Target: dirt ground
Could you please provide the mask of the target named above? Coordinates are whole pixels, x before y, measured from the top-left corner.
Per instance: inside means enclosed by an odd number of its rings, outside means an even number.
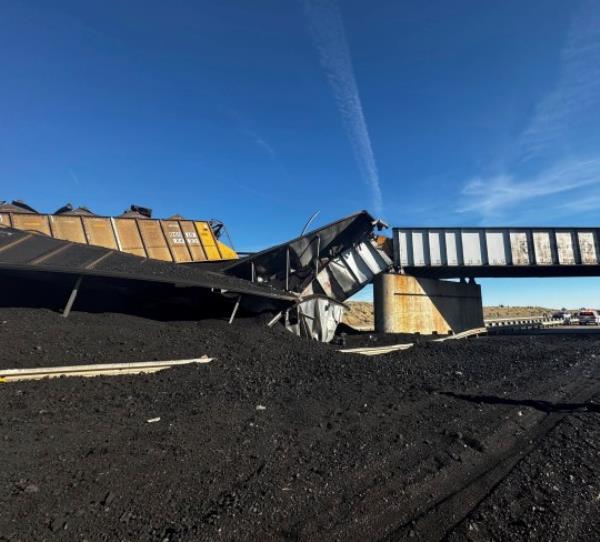
[[[374,311],[372,302],[356,301],[351,301],[346,303],[349,307],[349,310],[346,310],[343,317],[343,322],[348,325],[357,329],[366,328],[374,328]]]
[[[213,356],[211,364],[176,368],[152,375],[57,380],[0,384],[0,462],[0,540],[598,540],[600,518],[600,336],[517,336],[418,344],[411,350],[370,358],[338,353],[334,346],[302,340],[277,327],[270,330],[259,320],[165,322],[117,314],[72,313],[68,320],[49,310],[0,308],[0,367],[38,366],[82,362],[124,361]]]

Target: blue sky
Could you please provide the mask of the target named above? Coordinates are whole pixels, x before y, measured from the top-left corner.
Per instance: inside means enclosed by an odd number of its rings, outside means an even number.
[[[310,213],[320,209],[319,224],[365,208],[394,225],[599,225],[600,193],[600,3],[592,0],[406,2],[342,0],[337,3],[320,0],[156,1],[0,0],[0,179],[2,199],[23,199],[41,210],[52,211],[68,201],[87,205],[100,214],[117,214],[132,202],[152,207],[159,217],[176,213],[199,218],[219,218],[227,224],[237,248],[253,251],[297,235]],[[600,283],[596,280],[484,281],[485,302],[507,304],[600,305]]]

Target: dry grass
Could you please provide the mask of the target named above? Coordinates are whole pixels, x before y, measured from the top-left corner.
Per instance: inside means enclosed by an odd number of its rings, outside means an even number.
[[[484,308],[484,319],[505,318],[512,318],[523,317],[538,316],[555,312],[558,309],[536,306],[489,306]]]

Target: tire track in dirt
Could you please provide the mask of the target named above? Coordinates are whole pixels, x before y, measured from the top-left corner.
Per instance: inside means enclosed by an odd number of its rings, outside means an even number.
[[[410,537],[416,540],[442,540],[452,528],[465,518],[508,476],[518,463],[539,447],[544,438],[565,418],[571,413],[567,412],[550,412],[531,430],[515,441],[509,449],[481,467],[481,471],[456,491],[439,501],[406,524],[405,524],[382,540],[396,540]],[[578,380],[570,391],[569,400],[574,403],[583,403],[588,401],[600,391],[600,372],[591,377],[583,377]]]
[[[497,451],[485,453],[482,461],[478,450],[468,449],[459,464],[448,469],[441,469],[438,475],[428,480],[421,479],[407,486],[405,478],[397,483],[381,486],[376,483],[367,484],[358,489],[356,498],[351,502],[337,501],[329,508],[312,517],[304,518],[285,534],[288,539],[302,540],[316,538],[326,532],[330,539],[344,539],[349,533],[359,538],[371,538],[389,541],[409,539],[420,540],[442,540],[450,530],[471,513],[515,467],[525,457],[538,447],[548,433],[571,412],[542,412],[538,411],[525,413],[519,426],[512,421],[502,424],[498,430],[485,441],[485,449]],[[561,390],[561,403],[584,403],[600,391],[600,369],[591,373],[584,367],[577,366],[567,374],[546,384],[546,389]],[[401,496],[396,502],[392,502],[394,492]],[[516,430],[521,433],[517,438],[511,437]],[[377,466],[371,467],[368,472],[377,471]],[[524,400],[525,406],[534,401]]]

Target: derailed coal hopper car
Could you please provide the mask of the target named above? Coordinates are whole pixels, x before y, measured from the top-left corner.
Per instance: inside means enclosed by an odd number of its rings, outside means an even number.
[[[167,300],[180,306],[187,305],[197,316],[218,316],[225,307],[229,307],[231,322],[240,307],[251,313],[276,312],[271,324],[281,320],[291,332],[323,341],[330,341],[343,314],[343,302],[379,274],[391,266],[391,260],[378,243],[373,231],[383,225],[363,211],[261,252],[239,259],[234,250],[218,239],[218,233],[224,229],[221,223],[185,220],[179,216],[161,220],[152,219],[149,209],[133,206],[125,214],[115,217],[98,217],[86,208],[63,207],[53,215],[40,214],[22,202],[0,205],[0,272],[5,279],[39,281],[53,285],[52,292],[65,291],[64,315],[68,315],[83,283],[89,291],[101,292],[99,302],[105,301],[104,291],[116,291],[129,299],[134,292],[138,303],[122,305],[121,310],[137,310],[141,304],[158,303]]]
[[[219,240],[216,232],[222,231],[222,223],[216,221],[196,220],[187,220],[177,216],[166,219],[153,219],[151,210],[140,206],[132,205],[129,210],[115,217],[99,216],[85,207],[73,208],[69,203],[53,214],[41,214],[28,205],[18,200],[9,204],[5,203],[0,204],[0,224],[22,230],[39,233],[58,239],[103,247],[157,260],[180,263],[232,260],[237,259],[237,254],[231,247]]]

